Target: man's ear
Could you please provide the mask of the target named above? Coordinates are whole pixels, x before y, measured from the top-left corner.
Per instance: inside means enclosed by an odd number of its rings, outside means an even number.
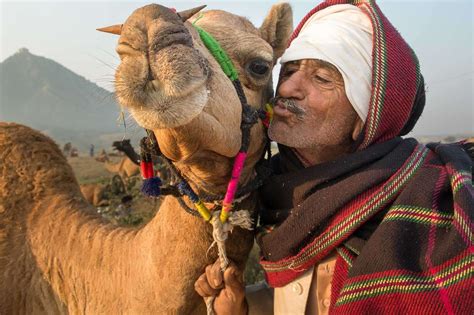
[[[353,130],[352,137],[352,138],[355,142],[358,138],[363,129],[364,125],[364,122],[358,117]]]
[[[269,43],[273,47],[274,55],[274,63],[282,55],[287,46],[290,37],[293,31],[293,18],[291,6],[287,3],[279,3],[272,6],[260,29],[261,37]]]

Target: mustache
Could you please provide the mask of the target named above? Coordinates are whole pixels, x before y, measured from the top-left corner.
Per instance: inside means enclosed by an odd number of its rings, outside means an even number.
[[[270,101],[271,105],[274,107],[277,103],[283,105],[287,110],[296,115],[298,119],[303,119],[306,113],[305,109],[302,108],[298,106],[295,100],[290,98],[285,98],[277,96],[277,97],[272,98]]]

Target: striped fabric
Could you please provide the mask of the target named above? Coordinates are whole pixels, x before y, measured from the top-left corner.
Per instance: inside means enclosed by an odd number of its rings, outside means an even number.
[[[373,155],[387,144],[375,145],[359,152],[359,156],[346,158],[293,172],[273,176],[272,182],[264,185],[262,192],[264,205],[268,210],[276,207],[269,199],[279,196],[278,204],[283,204],[292,198],[288,216],[276,227],[262,231],[258,238],[263,256],[261,263],[265,271],[268,283],[275,287],[283,286],[295,279],[335,250],[339,256],[333,281],[331,310],[335,314],[399,314],[471,314],[474,309],[474,241],[473,237],[474,195],[472,176],[472,160],[460,144],[434,144],[426,147],[417,143],[414,139],[394,140],[386,142],[395,146],[381,158]],[[332,179],[325,176],[339,169],[344,169]],[[396,162],[399,156],[405,161],[399,167]],[[309,175],[315,179],[306,186],[306,179]],[[374,157],[372,163],[367,163],[368,157]],[[408,147],[412,153],[406,154]],[[362,189],[362,193],[353,193]]]

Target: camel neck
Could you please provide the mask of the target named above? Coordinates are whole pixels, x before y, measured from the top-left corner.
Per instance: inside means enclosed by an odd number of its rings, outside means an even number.
[[[147,254],[140,246],[136,229],[115,227],[92,213],[92,208],[77,196],[65,195],[52,200],[48,198],[42,201],[38,210],[34,212],[30,218],[30,234],[32,254],[35,258],[39,268],[54,292],[59,292],[59,299],[69,306],[80,305],[117,305],[117,309],[133,309],[133,297],[137,298],[151,294],[140,289],[150,279],[157,280],[151,270],[156,270],[155,264],[147,258]],[[94,296],[90,293],[100,291],[108,294]],[[83,310],[71,311],[75,313]]]

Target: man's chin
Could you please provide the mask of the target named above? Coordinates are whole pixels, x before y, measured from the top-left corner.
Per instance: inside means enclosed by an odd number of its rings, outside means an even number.
[[[269,127],[268,131],[268,135],[271,141],[273,141],[287,146],[291,146],[291,141],[288,140],[291,139],[291,134],[292,134],[291,130],[286,124],[279,122],[272,122]]]

